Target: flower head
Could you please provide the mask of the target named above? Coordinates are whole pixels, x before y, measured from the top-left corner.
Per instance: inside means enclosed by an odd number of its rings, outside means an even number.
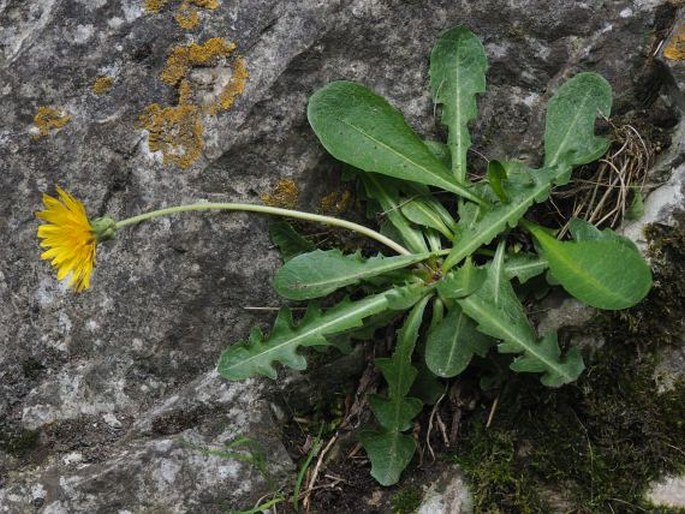
[[[68,286],[73,288],[76,292],[80,292],[90,287],[90,279],[95,263],[96,248],[98,240],[97,236],[81,202],[67,192],[57,187],[59,199],[43,194],[43,201],[46,210],[37,212],[36,216],[46,222],[38,227],[37,234],[41,241],[40,246],[48,249],[41,254],[41,259],[50,260],[52,265],[57,271],[57,280],[62,280],[71,274]]]

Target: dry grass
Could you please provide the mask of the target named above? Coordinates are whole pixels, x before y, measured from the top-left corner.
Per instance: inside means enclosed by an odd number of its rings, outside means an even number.
[[[560,234],[561,237],[567,232],[569,217],[578,217],[598,226],[614,228],[622,223],[630,206],[636,195],[641,195],[645,191],[648,172],[654,162],[655,150],[652,144],[643,138],[635,127],[629,124],[617,126],[607,120],[611,127],[613,143],[610,149],[600,160],[598,165],[583,167],[567,188],[555,191],[552,196],[552,203],[565,222]],[[570,216],[563,215],[557,204],[570,204]]]

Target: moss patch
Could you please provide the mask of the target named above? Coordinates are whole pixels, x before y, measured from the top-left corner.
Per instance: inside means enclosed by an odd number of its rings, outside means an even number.
[[[647,485],[666,474],[677,474],[685,471],[685,381],[681,378],[669,392],[658,395],[654,374],[659,349],[680,342],[685,282],[683,273],[685,242],[682,230],[664,227],[652,227],[655,274],[655,287],[644,302],[631,310],[600,317],[596,331],[607,340],[604,347],[589,359],[588,369],[576,383],[557,390],[544,388],[534,377],[512,375],[499,393],[499,404],[492,425],[486,430],[488,409],[475,413],[463,428],[456,459],[464,468],[473,488],[477,512],[546,512],[609,513],[656,512],[644,499]],[[659,512],[680,512],[663,507]]]
[[[423,496],[421,489],[417,487],[406,487],[393,496],[391,501],[393,514],[412,514],[417,510],[421,503]]]
[[[4,422],[0,424],[0,452],[5,452],[15,457],[23,457],[29,454],[36,446],[38,442],[38,432],[29,430],[24,428],[19,425],[8,422]]]

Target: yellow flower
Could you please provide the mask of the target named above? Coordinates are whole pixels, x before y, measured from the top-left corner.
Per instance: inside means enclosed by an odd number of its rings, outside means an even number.
[[[97,242],[97,236],[81,202],[67,192],[58,187],[59,200],[44,193],[43,200],[46,209],[35,214],[47,223],[38,226],[37,236],[42,239],[40,246],[48,249],[41,254],[41,259],[50,260],[52,265],[57,271],[57,280],[62,280],[71,274],[68,286],[73,288],[76,292],[80,292],[90,287],[90,278],[94,268]]]

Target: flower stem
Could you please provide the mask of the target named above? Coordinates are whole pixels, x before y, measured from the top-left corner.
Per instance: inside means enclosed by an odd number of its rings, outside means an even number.
[[[410,251],[387,237],[362,225],[333,217],[315,214],[294,210],[267,206],[238,203],[200,203],[171,207],[152,211],[125,219],[116,223],[116,228],[118,229],[155,218],[186,212],[199,211],[219,210],[252,212],[294,218],[344,228],[361,234],[377,241],[392,249],[402,255],[411,255]]]

